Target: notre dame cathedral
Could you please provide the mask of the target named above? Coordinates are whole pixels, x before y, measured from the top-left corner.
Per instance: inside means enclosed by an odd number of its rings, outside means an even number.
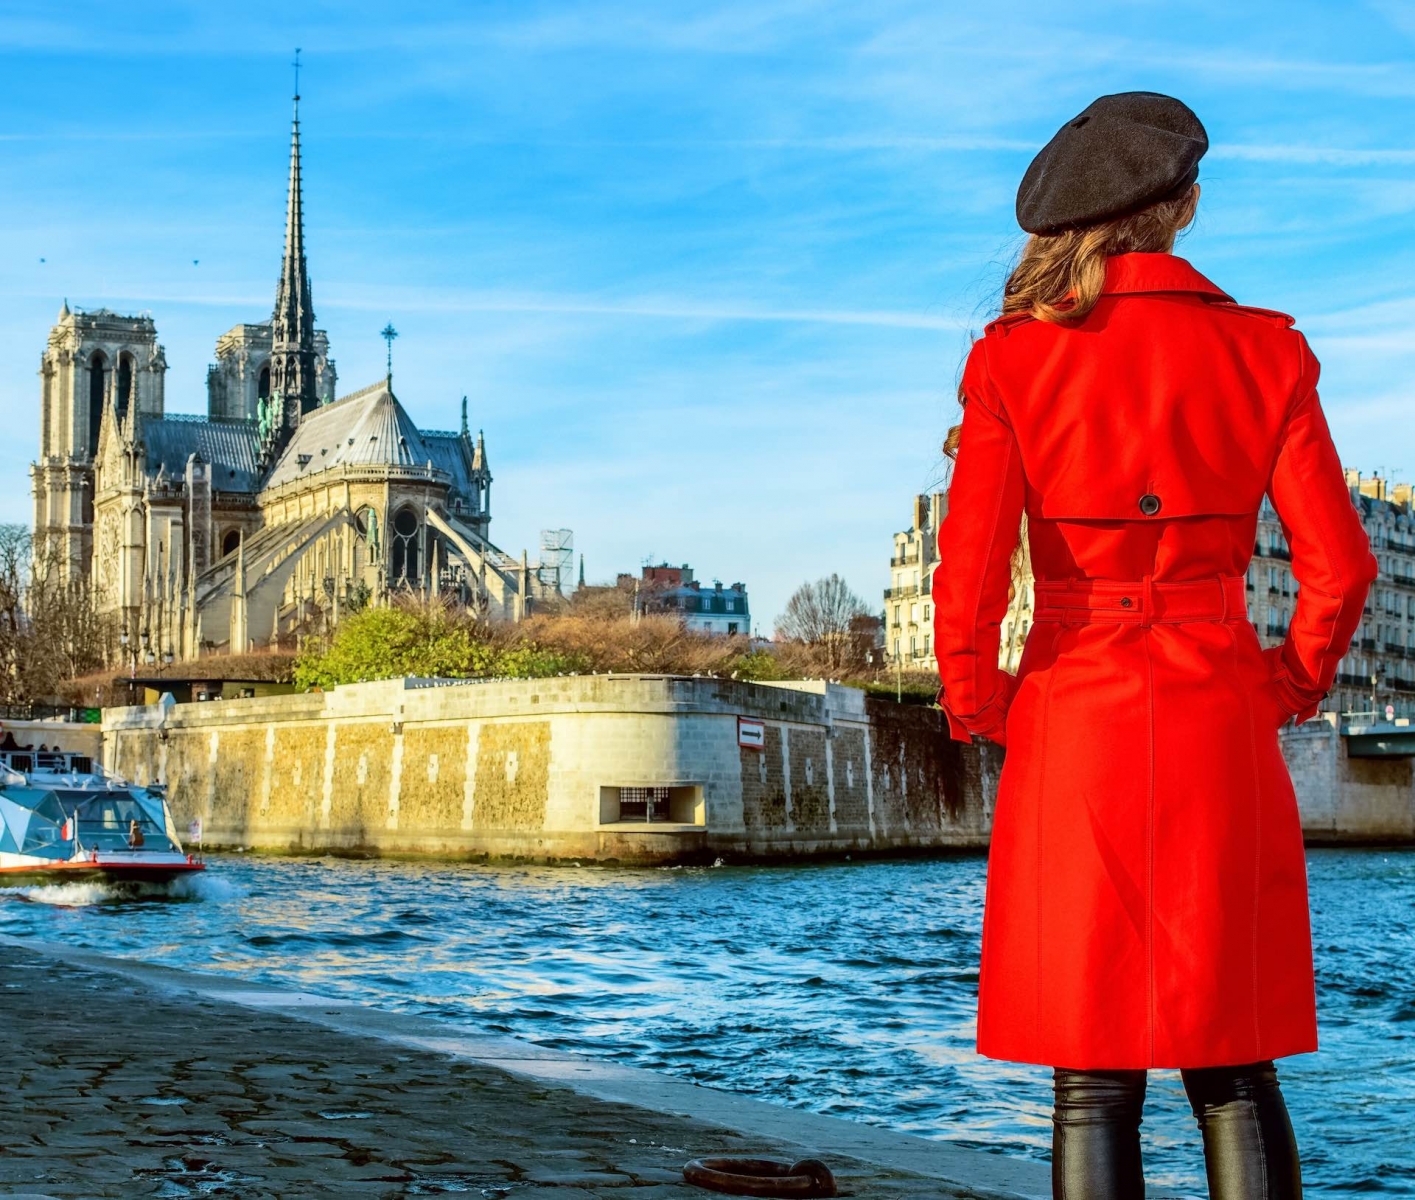
[[[96,607],[157,652],[183,658],[269,647],[364,603],[381,603],[401,589],[431,596],[452,588],[493,615],[518,620],[545,586],[524,555],[514,560],[489,542],[491,477],[483,437],[470,438],[464,398],[459,432],[419,430],[392,391],[392,376],[336,399],[336,373],[325,332],[316,329],[305,254],[298,97],[292,129],[284,255],[270,320],[237,326],[219,338],[208,374],[207,415],[165,413],[165,358],[152,317],[62,308],[42,358],[40,455],[32,470],[36,542],[47,546],[71,577],[89,580]]]

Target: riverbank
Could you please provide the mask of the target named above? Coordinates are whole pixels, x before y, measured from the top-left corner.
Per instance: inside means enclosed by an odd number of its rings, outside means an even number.
[[[683,1162],[708,1153],[822,1158],[836,1171],[842,1193],[866,1199],[956,1196],[990,1200],[1049,1195],[1045,1167],[773,1105],[503,1037],[476,1036],[437,1020],[377,1010],[349,1002],[82,952],[63,945],[0,937],[0,1014],[11,1050],[0,1067],[0,1188],[59,1197],[232,1194],[244,1198],[330,1195],[404,1196],[464,1192],[523,1200],[569,1200],[609,1191],[632,1200],[707,1196],[680,1179]]]
[[[0,933],[241,981],[246,988],[291,989],[426,1017],[466,1034],[497,1034],[796,1109],[1045,1163],[1050,1138],[1048,1071],[979,1058],[972,1049],[985,864],[982,857],[722,868],[495,867],[238,856],[215,856],[197,889],[165,899],[132,900],[94,887],[0,889]],[[1322,1051],[1282,1061],[1281,1067],[1311,1191],[1325,1195],[1400,1192],[1391,1182],[1415,1179],[1415,1153],[1404,1117],[1415,1103],[1415,1052],[1408,964],[1400,955],[1415,897],[1415,851],[1328,849],[1308,852]],[[1145,1167],[1164,1194],[1203,1194],[1202,1148],[1176,1072],[1153,1074],[1145,1112]]]
[[[951,742],[940,710],[868,698],[856,689],[818,681],[752,683],[714,678],[624,675],[493,681],[399,679],[345,686],[323,693],[109,709],[104,713],[102,762],[137,784],[164,783],[178,830],[199,827],[207,848],[457,861],[584,862],[648,865],[788,861],[983,849],[988,845],[1003,755],[995,745]],[[1415,757],[1354,744],[1332,717],[1285,729],[1281,737],[1308,845],[1410,845],[1415,839]]]
[[[1000,749],[950,742],[941,710],[870,699],[859,689],[818,681],[755,683],[705,677],[602,675],[523,680],[393,680],[341,686],[330,692],[106,710],[104,720],[104,765],[138,784],[164,783],[179,830],[199,821],[207,847],[503,861],[594,861],[644,865],[797,859],[912,850],[979,849],[987,846]]]

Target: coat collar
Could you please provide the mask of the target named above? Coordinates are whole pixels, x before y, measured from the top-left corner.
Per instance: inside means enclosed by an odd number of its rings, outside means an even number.
[[[1232,298],[1203,276],[1185,259],[1166,253],[1133,252],[1109,257],[1106,263],[1106,274],[1102,295],[1165,292],[1193,292],[1216,300],[1232,302]]]

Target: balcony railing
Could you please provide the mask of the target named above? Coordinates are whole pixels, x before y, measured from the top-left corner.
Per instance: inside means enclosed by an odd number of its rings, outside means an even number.
[[[917,564],[920,560],[919,555],[919,550],[915,551],[891,558],[891,567],[898,567]]]

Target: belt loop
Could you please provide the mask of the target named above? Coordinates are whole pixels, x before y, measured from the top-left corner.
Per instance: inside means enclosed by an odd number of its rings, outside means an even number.
[[[1228,604],[1229,598],[1229,589],[1227,577],[1220,576],[1218,580],[1221,600],[1221,621],[1226,622],[1229,618]]]
[[[1153,574],[1146,574],[1143,578],[1143,593],[1142,610],[1140,623],[1142,627],[1148,628],[1152,625],[1154,618],[1154,605]]]

